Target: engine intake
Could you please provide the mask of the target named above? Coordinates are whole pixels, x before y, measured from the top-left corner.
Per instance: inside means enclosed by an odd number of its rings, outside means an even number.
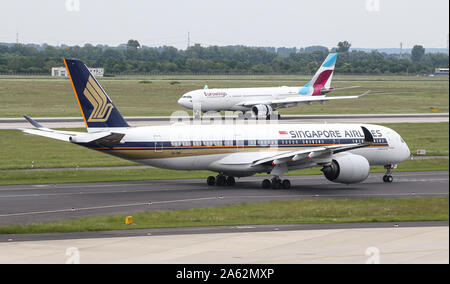
[[[369,175],[370,171],[370,167],[369,163],[367,159],[361,156],[352,154],[348,154],[335,157],[330,165],[324,167],[322,171],[327,179],[330,181],[337,183],[351,184],[363,182]]]
[[[257,117],[267,117],[272,114],[273,110],[273,108],[269,105],[256,105],[252,107],[252,113]]]

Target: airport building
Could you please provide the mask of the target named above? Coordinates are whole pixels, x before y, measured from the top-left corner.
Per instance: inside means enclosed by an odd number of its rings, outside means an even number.
[[[51,72],[51,76],[58,77],[67,77],[68,75],[67,71],[65,67],[52,67]],[[104,75],[104,68],[88,68],[89,71],[96,77],[103,77]]]

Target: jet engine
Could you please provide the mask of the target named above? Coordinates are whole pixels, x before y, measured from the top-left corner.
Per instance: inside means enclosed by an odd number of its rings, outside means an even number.
[[[258,118],[265,118],[271,115],[273,111],[272,107],[269,105],[256,105],[252,107],[252,113]]]
[[[368,160],[364,157],[359,155],[349,154],[344,155],[339,155],[333,159],[330,165],[325,166],[322,170],[326,178],[330,181],[337,183],[351,184],[363,182],[369,176],[370,170],[370,166]]]

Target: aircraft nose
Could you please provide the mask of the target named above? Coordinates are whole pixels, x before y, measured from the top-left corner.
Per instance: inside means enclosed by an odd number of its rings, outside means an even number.
[[[409,148],[407,144],[405,142],[405,146],[406,150],[405,148],[406,152],[407,158],[408,160],[411,156],[411,153]]]

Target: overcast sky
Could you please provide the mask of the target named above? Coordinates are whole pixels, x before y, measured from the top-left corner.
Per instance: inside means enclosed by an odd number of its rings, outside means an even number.
[[[127,42],[130,38],[137,39],[141,44],[149,46],[171,45],[185,50],[189,31],[191,36],[191,44],[198,43],[205,45],[234,45],[239,44],[251,46],[300,47],[315,45],[334,47],[339,41],[348,40],[354,47],[373,48],[399,47],[401,41],[406,49],[420,43],[429,48],[446,47],[449,30],[449,0],[443,0],[289,0],[163,0],[159,1],[145,0],[0,0],[0,42],[15,42],[17,31],[21,43],[37,43],[82,45],[86,43],[116,45]]]

